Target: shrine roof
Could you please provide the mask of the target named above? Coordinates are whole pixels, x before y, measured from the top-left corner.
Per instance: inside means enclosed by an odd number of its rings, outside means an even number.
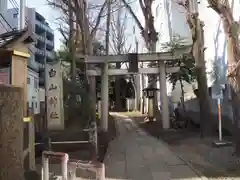
[[[5,49],[5,48],[9,48],[13,47],[16,43],[22,43],[27,44],[33,42],[34,42],[34,38],[33,38],[31,33],[28,27],[24,29],[20,30],[14,30],[1,34],[0,35],[0,48]]]

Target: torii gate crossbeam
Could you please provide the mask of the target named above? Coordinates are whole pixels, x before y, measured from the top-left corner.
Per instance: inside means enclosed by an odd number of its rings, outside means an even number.
[[[77,62],[84,62],[88,64],[105,64],[101,70],[87,70],[88,75],[93,76],[101,76],[101,97],[102,101],[101,108],[101,129],[104,131],[108,131],[108,114],[109,88],[108,81],[109,75],[124,75],[129,74],[127,70],[121,69],[109,69],[108,63],[125,62],[129,62],[129,55],[114,55],[92,56],[88,56],[76,55]],[[181,58],[183,54],[189,55],[191,50],[191,46],[187,46],[184,48],[180,49],[173,52],[158,53],[154,53],[138,54],[138,61],[145,62],[150,62],[159,61],[159,67],[150,69],[150,68],[141,68],[139,73],[149,72],[145,74],[160,74],[160,96],[162,107],[162,114],[163,128],[166,129],[170,128],[169,112],[167,91],[166,82],[166,70],[174,70],[165,67],[165,62],[170,61]],[[179,69],[174,69],[177,70]]]

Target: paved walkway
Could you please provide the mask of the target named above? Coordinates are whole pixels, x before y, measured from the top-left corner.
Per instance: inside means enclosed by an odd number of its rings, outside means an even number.
[[[189,179],[194,179],[199,180],[204,178],[199,177],[188,165],[174,154],[168,147],[165,143],[150,136],[138,128],[132,120],[126,117],[116,116],[116,120],[118,135],[116,139],[110,143],[109,150],[105,160],[106,168],[106,179],[109,180],[167,180],[174,179],[178,180]]]

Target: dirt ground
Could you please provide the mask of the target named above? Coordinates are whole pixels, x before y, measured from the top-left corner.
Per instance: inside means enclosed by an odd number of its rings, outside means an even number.
[[[143,123],[144,117],[138,116],[132,118],[136,124],[150,134],[155,137],[164,140],[177,155],[181,158],[188,163],[201,174],[209,178],[209,179],[222,177],[223,178],[240,178],[240,171],[239,158],[234,156],[234,147],[232,146],[217,148],[211,144],[217,139],[217,131],[215,136],[209,137],[202,139],[200,137],[199,128],[193,126],[187,129],[181,130],[176,130],[172,129],[168,130],[162,130],[161,125],[162,124],[158,121]],[[226,132],[224,138],[228,140],[232,139],[231,135],[226,136]]]

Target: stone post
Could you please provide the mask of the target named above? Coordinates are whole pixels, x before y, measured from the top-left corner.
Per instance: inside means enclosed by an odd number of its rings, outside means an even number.
[[[108,65],[107,61],[104,65],[102,73],[103,73],[101,77],[101,103],[102,101],[101,110],[101,116],[100,127],[102,131],[107,132],[108,130],[108,113],[109,93],[109,89],[108,78],[109,80],[108,73]]]
[[[169,111],[167,91],[166,82],[166,73],[165,64],[163,63],[161,63],[159,67],[160,73],[160,94],[162,110],[162,119],[163,129],[168,129],[170,128],[170,124]]]
[[[1,146],[0,149],[0,179],[5,180],[24,180],[23,157],[23,109],[24,105],[23,94],[23,90],[20,88],[10,86],[0,85],[0,142]]]
[[[28,146],[29,150],[29,169],[34,171],[35,169],[36,171],[35,155],[35,133],[34,118],[34,114],[33,112],[31,120],[28,124],[29,138],[29,148]]]

